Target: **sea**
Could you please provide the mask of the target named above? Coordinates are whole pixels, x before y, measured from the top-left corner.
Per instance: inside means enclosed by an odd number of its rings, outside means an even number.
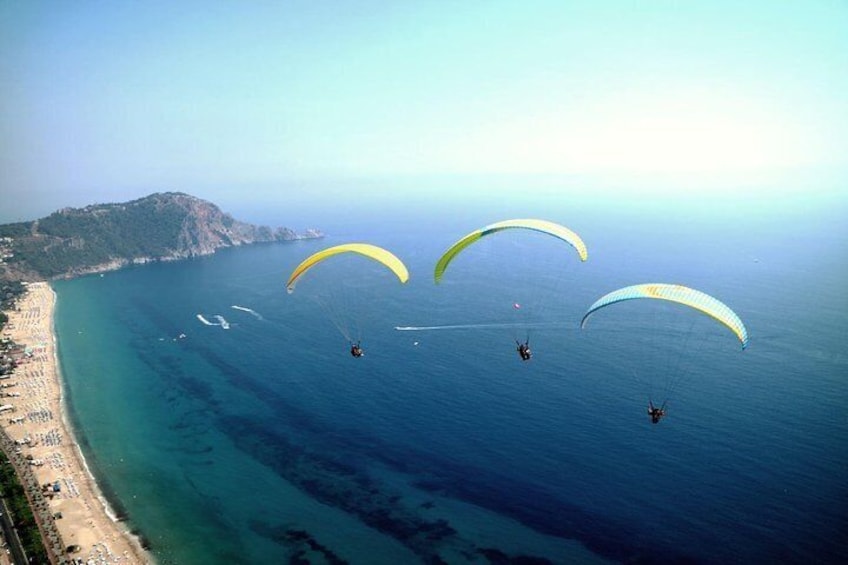
[[[433,218],[418,210],[383,221],[379,208],[357,222],[341,214],[325,221],[326,238],[224,249],[213,255],[179,262],[150,264],[54,283],[58,298],[55,323],[67,405],[84,454],[116,516],[143,540],[158,563],[186,565],[220,563],[410,564],[421,563],[848,563],[848,234],[842,209],[801,204],[770,211],[763,205],[594,206],[587,204],[477,208]],[[746,350],[726,327],[692,308],[647,299],[607,306],[581,327],[583,313],[598,297],[623,286],[650,282],[680,283],[712,295],[731,307],[745,323],[751,340]],[[569,245],[544,234],[514,229],[485,237],[456,257],[437,286],[432,278],[436,260],[454,241],[485,224],[528,214],[561,223],[581,235],[590,253],[585,263]],[[287,276],[308,256],[331,245],[362,241],[389,249],[407,265],[411,279],[403,285],[384,265],[350,254],[327,260],[306,273],[291,294],[286,292]],[[647,416],[648,401],[666,405],[667,416],[656,425]],[[529,340],[534,358],[524,363],[516,353],[516,341]],[[351,357],[350,341],[360,341],[365,356]]]

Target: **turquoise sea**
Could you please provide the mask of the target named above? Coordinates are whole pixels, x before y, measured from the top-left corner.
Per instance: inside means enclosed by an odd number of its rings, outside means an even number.
[[[431,281],[434,262],[452,242],[479,226],[520,214],[459,214],[434,222],[421,217],[402,222],[325,222],[326,239],[231,249],[193,260],[142,266],[53,284],[58,294],[56,326],[67,400],[90,466],[117,512],[142,536],[159,563],[482,563],[848,563],[848,348],[848,230],[838,209],[744,217],[742,210],[713,215],[625,209],[579,213],[551,208],[534,213],[577,230],[590,250],[585,264],[565,244],[529,232],[490,237],[457,258],[438,287]],[[747,324],[751,345],[743,352],[734,336],[709,318],[682,307],[635,301],[597,313],[583,331],[578,321],[592,301],[615,288],[643,282],[676,282],[708,292],[732,307]],[[404,286],[374,262],[350,257],[316,270],[288,296],[284,280],[302,259],[326,246],[362,240],[390,249],[408,265],[412,279]],[[668,418],[652,426],[646,414],[647,399],[668,400]],[[336,323],[355,332],[367,353],[354,360]],[[530,338],[535,358],[522,364],[513,340]]]

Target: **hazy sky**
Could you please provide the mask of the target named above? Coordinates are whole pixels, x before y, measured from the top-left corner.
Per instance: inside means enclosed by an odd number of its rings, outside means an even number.
[[[227,205],[251,194],[259,203],[281,198],[331,200],[352,191],[365,200],[411,190],[437,200],[461,189],[515,189],[527,177],[528,192],[611,185],[636,195],[641,190],[757,190],[780,178],[817,189],[845,183],[848,166],[848,3],[843,0],[685,1],[533,1],[189,2],[48,2],[8,0],[0,4],[0,221],[36,218],[63,206],[123,200],[162,190],[181,190]]]

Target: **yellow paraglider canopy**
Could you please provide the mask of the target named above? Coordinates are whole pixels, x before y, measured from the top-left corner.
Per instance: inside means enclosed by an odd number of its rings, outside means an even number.
[[[736,313],[725,304],[717,299],[700,291],[679,284],[649,283],[630,286],[613,291],[603,296],[590,306],[581,321],[581,328],[585,328],[588,319],[596,311],[610,305],[633,299],[656,299],[669,301],[685,305],[702,312],[713,318],[731,330],[740,342],[744,350],[748,344],[748,334],[745,325]]]
[[[462,251],[483,237],[507,229],[525,229],[544,233],[560,239],[571,245],[577,252],[582,262],[586,261],[588,255],[586,245],[576,233],[562,225],[550,221],[535,219],[511,219],[491,224],[468,234],[450,247],[437,262],[434,274],[435,282],[439,284],[450,262]]]
[[[292,293],[298,280],[310,269],[321,262],[331,257],[345,253],[357,253],[380,263],[387,267],[397,276],[401,283],[406,283],[410,277],[407,268],[399,258],[390,252],[378,246],[362,243],[351,243],[336,246],[317,252],[306,259],[295,268],[287,282],[287,292]]]

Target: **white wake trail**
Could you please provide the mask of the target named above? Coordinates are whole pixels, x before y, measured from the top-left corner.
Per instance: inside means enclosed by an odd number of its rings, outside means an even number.
[[[197,314],[197,316],[198,320],[202,322],[203,324],[211,326],[214,325],[219,325],[214,323],[213,323],[208,320],[201,314]]]
[[[541,328],[566,327],[566,324],[560,323],[539,323],[533,324],[511,323],[482,323],[478,324],[462,324],[450,325],[428,326],[395,326],[394,330],[401,331],[426,331],[445,330],[468,329],[499,328]]]
[[[258,319],[265,320],[259,313],[252,309],[247,307],[236,305],[232,305],[231,308],[236,310],[243,311],[249,313]]]

